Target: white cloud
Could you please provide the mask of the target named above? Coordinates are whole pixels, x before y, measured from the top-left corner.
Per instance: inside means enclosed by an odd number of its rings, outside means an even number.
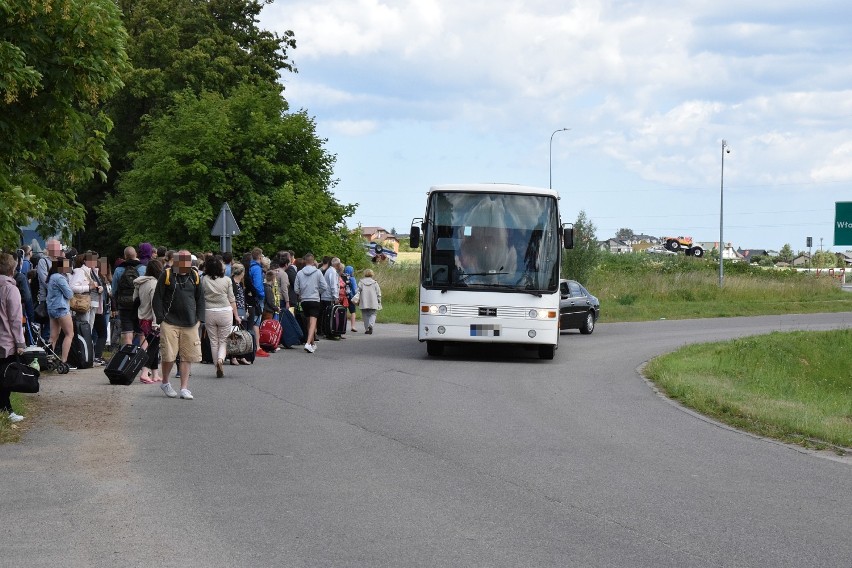
[[[349,137],[358,137],[373,133],[377,130],[378,125],[375,121],[367,120],[343,120],[341,121],[329,121],[328,125],[331,130]]]

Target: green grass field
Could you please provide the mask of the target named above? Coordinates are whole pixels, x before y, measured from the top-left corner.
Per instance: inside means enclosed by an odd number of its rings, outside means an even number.
[[[743,265],[726,265],[725,285],[721,290],[718,284],[717,265],[711,261],[688,258],[682,256],[656,258],[650,255],[635,254],[631,255],[606,255],[585,286],[601,300],[601,322],[646,321],[661,319],[678,319],[852,311],[852,293],[842,291],[834,278],[801,274],[788,270],[769,270]],[[382,288],[384,309],[379,316],[379,321],[413,324],[417,322],[417,308],[419,268],[419,253],[401,253],[395,266],[376,266],[376,277]]]
[[[788,441],[818,446],[822,442],[852,449],[852,329],[835,331],[775,333],[725,342],[687,346],[673,353],[656,358],[646,366],[645,372],[667,395],[700,412],[732,425],[763,435]]]

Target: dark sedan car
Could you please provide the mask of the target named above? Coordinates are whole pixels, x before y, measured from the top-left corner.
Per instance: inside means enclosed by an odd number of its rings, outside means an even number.
[[[573,280],[560,280],[560,330],[573,329],[579,329],[582,334],[591,334],[594,330],[595,325],[600,313],[600,301],[590,293],[580,284]]]

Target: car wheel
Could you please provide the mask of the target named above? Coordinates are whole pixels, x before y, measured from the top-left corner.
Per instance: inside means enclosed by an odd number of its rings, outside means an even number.
[[[546,360],[553,360],[555,353],[555,345],[539,345],[539,358]]]
[[[444,343],[435,341],[427,341],[427,355],[435,357],[443,355],[444,349]]]
[[[704,251],[702,247],[694,247],[693,250],[693,256],[697,258],[700,258],[704,256]]]
[[[581,334],[592,334],[594,330],[595,324],[595,318],[593,312],[587,312],[586,319],[584,325],[580,329]]]
[[[675,240],[671,239],[666,242],[666,248],[667,248],[672,251],[678,251],[680,248],[680,243]]]

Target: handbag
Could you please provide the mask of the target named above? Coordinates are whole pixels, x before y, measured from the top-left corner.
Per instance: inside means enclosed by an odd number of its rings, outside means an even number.
[[[13,392],[26,393],[38,393],[40,372],[32,367],[17,361],[8,364],[4,370],[1,378],[0,376],[0,386]]]
[[[34,310],[35,318],[36,322],[42,324],[49,323],[49,316],[46,301],[40,301],[36,306]]]
[[[70,310],[78,314],[85,314],[89,312],[91,308],[91,296],[89,293],[81,294],[75,293],[70,300]]]
[[[232,331],[227,340],[226,349],[227,357],[237,357],[252,352],[254,346],[251,334],[237,326],[234,326]]]
[[[353,296],[351,300],[352,304],[356,305],[356,306],[360,304],[360,291]]]

